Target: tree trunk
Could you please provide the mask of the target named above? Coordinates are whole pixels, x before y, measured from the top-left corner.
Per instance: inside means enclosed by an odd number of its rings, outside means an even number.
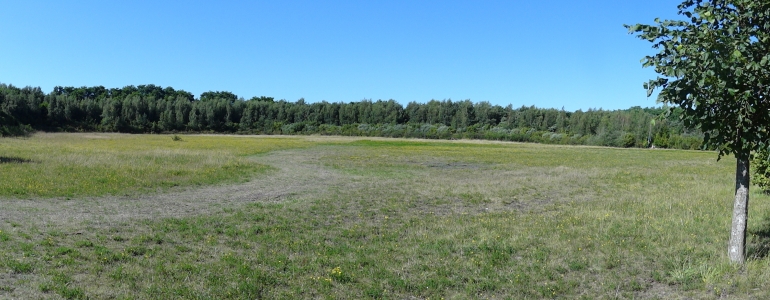
[[[732,221],[731,234],[728,247],[728,255],[731,262],[741,264],[745,263],[745,258],[746,252],[745,248],[748,212],[750,175],[749,168],[749,154],[745,153],[737,156],[735,196]]]

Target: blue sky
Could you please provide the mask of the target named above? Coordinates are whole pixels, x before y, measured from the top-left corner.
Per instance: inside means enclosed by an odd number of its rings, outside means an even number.
[[[0,13],[0,82],[21,86],[39,86],[48,93],[56,86],[104,86],[109,88],[146,84],[169,86],[199,95],[206,91],[229,91],[245,98],[264,95],[287,100],[350,102],[365,99],[427,102],[432,99],[488,101],[494,104],[575,110],[592,108],[623,109],[633,106],[656,106],[655,98],[647,98],[641,83],[656,76],[652,70],[641,68],[640,58],[655,53],[650,44],[627,34],[623,24],[652,23],[655,17],[675,18],[679,0],[512,1],[378,1],[40,1],[29,0],[4,3]]]

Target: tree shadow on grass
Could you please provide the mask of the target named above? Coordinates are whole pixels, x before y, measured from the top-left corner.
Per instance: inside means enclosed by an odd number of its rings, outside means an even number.
[[[757,259],[767,258],[770,254],[770,215],[765,215],[761,220],[758,226],[748,229],[747,236],[747,247],[746,249],[748,258]]]
[[[5,164],[20,163],[18,164],[25,163],[31,163],[34,161],[27,159],[18,157],[14,157],[0,156],[0,164]]]

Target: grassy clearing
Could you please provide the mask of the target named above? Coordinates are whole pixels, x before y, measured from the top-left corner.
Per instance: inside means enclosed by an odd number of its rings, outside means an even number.
[[[256,173],[267,171],[270,167],[250,161],[247,156],[275,150],[301,146],[301,142],[294,139],[262,139],[234,138],[218,136],[182,136],[182,141],[174,141],[167,135],[85,134],[37,134],[30,138],[4,138],[0,145],[0,196],[22,198],[37,197],[117,195],[139,191],[150,191],[177,186],[200,185],[227,182],[242,181],[250,178]]]
[[[108,227],[95,227],[84,221],[73,221],[55,227],[11,220],[0,224],[0,297],[33,298],[39,297],[141,299],[174,298],[226,299],[265,298],[403,299],[408,298],[433,299],[648,298],[769,298],[770,266],[767,251],[770,240],[770,209],[767,196],[753,192],[750,219],[750,260],[743,270],[729,265],[726,256],[734,170],[733,159],[716,162],[714,153],[550,146],[527,144],[331,139],[312,137],[313,141],[280,140],[277,151],[250,158],[276,168],[275,172],[258,176],[254,182],[312,165],[331,180],[311,194],[294,193],[275,203],[258,202],[222,208],[217,213],[116,223]],[[220,143],[270,144],[275,140],[216,137]],[[275,185],[293,186],[311,180],[300,172]],[[123,138],[155,138],[151,136],[119,136]],[[223,151],[218,146],[199,151]],[[234,152],[236,156],[256,152]]]

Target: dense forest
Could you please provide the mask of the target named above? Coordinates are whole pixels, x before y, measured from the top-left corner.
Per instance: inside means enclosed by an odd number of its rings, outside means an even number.
[[[612,110],[592,109],[572,112],[550,108],[500,106],[484,102],[433,100],[426,103],[410,102],[405,107],[394,100],[364,100],[349,103],[327,102],[306,103],[303,98],[293,102],[261,96],[245,99],[230,92],[220,91],[205,92],[197,98],[187,91],[152,85],[127,86],[122,88],[88,87],[55,87],[49,94],[36,87],[20,88],[7,84],[0,84],[0,135],[18,135],[37,130],[46,131],[85,131],[143,133],[196,132],[260,134],[306,134],[424,138],[437,139],[482,139],[563,144],[595,145],[621,147],[650,147],[696,149],[701,146],[703,134],[697,130],[691,130],[683,126],[676,109],[635,107],[624,110]]]

